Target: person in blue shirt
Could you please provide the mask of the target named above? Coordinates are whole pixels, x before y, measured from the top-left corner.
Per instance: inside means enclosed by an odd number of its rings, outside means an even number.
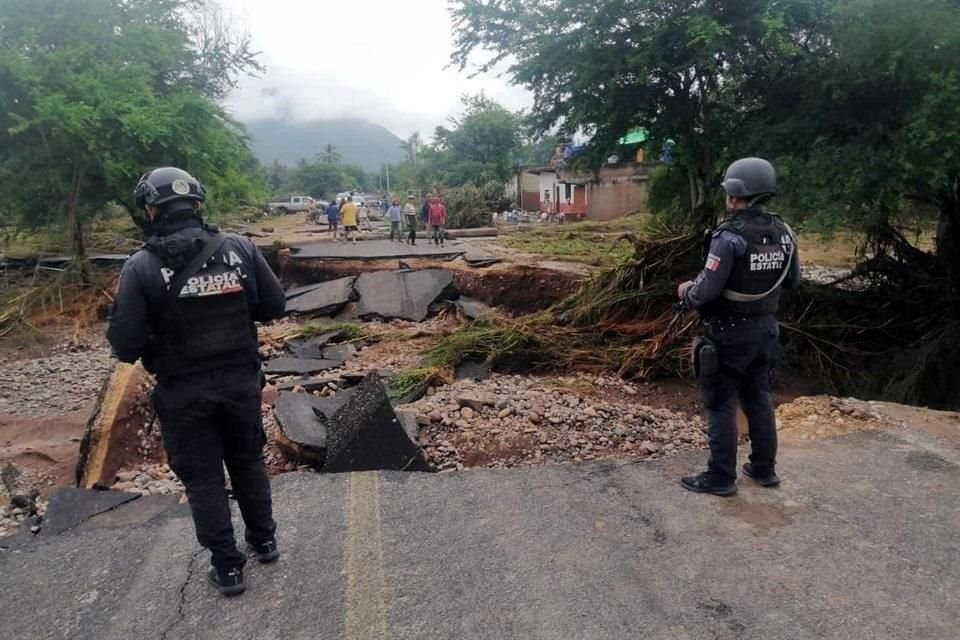
[[[394,241],[394,237],[398,241],[402,240],[401,224],[403,217],[403,212],[400,206],[398,198],[393,198],[392,204],[387,211],[387,216],[390,222],[391,227],[390,234],[390,242]]]
[[[328,229],[336,243],[337,240],[340,217],[339,207],[335,199],[328,206],[326,210],[326,215],[328,223]]]

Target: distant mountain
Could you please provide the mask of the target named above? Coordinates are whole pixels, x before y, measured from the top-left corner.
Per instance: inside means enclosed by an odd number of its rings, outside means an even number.
[[[299,122],[274,119],[265,119],[244,123],[251,137],[254,151],[263,164],[270,164],[277,160],[286,165],[293,166],[301,159],[313,160],[322,150],[326,144],[332,144],[342,157],[343,162],[358,165],[369,171],[377,171],[382,165],[399,163],[405,158],[400,139],[384,127],[364,120],[340,119]]]

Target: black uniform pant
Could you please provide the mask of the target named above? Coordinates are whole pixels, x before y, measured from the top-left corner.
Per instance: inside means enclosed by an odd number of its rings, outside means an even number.
[[[773,373],[779,351],[779,327],[775,317],[767,316],[714,319],[707,323],[707,336],[716,346],[719,365],[716,372],[701,376],[701,392],[708,422],[708,436],[710,451],[708,471],[718,479],[735,481],[737,477],[737,460],[738,434],[736,412],[739,401],[748,420],[751,451],[750,460],[756,472],[761,475],[774,472],[777,449],[776,422],[771,392]]]
[[[161,426],[162,439],[171,467],[185,485],[199,543],[212,552],[212,565],[224,569],[245,565],[246,556],[238,550],[231,521],[231,512],[225,487],[224,464],[228,470],[232,487],[246,528],[245,537],[251,545],[273,540],[276,527],[272,514],[271,488],[263,455],[263,447],[266,441],[261,414],[261,374],[258,366],[223,368],[209,373],[159,380],[153,398]]]

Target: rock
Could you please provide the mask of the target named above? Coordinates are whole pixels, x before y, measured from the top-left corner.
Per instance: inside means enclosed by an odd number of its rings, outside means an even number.
[[[466,296],[461,296],[454,303],[457,308],[469,319],[473,320],[481,317],[491,312],[492,308],[480,301]]]
[[[288,299],[286,307],[287,313],[295,313],[332,316],[338,313],[354,296],[355,277],[349,277],[318,284],[318,286],[300,295]]]
[[[123,471],[116,474],[116,478],[118,482],[131,482],[138,476],[140,472],[136,471]]]
[[[429,306],[439,298],[452,285],[453,277],[450,272],[442,269],[429,269],[417,271],[365,273],[358,277],[355,288],[360,297],[357,312],[360,317],[400,318],[417,322],[423,321],[427,316]]]
[[[495,396],[488,394],[462,394],[457,399],[457,403],[459,407],[468,407],[475,411],[480,412],[486,406],[495,407],[497,400]]]
[[[596,417],[599,415],[596,409],[592,406],[588,406],[583,412],[584,415],[591,417]]]
[[[474,410],[470,406],[466,406],[461,409],[461,416],[466,420],[470,420],[474,418],[475,414]]]
[[[325,347],[323,351],[323,358],[329,360],[344,362],[355,355],[358,350],[353,344],[347,343],[343,344],[335,345]]]
[[[429,426],[433,422],[430,416],[422,414],[417,414],[416,419],[418,424],[422,426]]]
[[[391,405],[385,389],[377,374],[371,373],[354,389],[349,401],[340,408],[329,420],[327,426],[327,460],[323,470],[331,473],[352,471],[385,470],[430,471],[424,453],[413,441],[403,428]]]
[[[332,360],[316,359],[311,359],[288,357],[283,357],[271,360],[265,362],[264,369],[265,373],[273,375],[309,375],[335,368],[341,366],[342,362]]]
[[[498,412],[498,418],[502,419],[507,417],[511,415],[513,411],[512,407],[507,407]]]
[[[645,453],[650,454],[656,453],[659,449],[659,446],[653,442],[648,440],[645,440],[640,443],[640,447]]]
[[[276,401],[279,395],[279,392],[276,386],[272,384],[266,384],[262,392],[262,403],[269,405],[273,405]]]
[[[137,486],[131,481],[123,481],[115,483],[112,489],[118,491],[126,491],[134,488]]]
[[[489,379],[492,374],[492,367],[481,360],[471,359],[466,359],[455,367],[455,378],[458,380],[474,380],[481,381]]]

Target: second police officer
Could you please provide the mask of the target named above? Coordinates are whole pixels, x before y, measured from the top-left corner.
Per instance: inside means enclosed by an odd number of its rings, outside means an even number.
[[[777,435],[772,393],[772,377],[779,350],[779,326],[776,318],[782,290],[800,286],[800,265],[795,234],[778,215],[765,210],[764,206],[777,192],[776,170],[768,161],[758,158],[743,158],[729,166],[722,184],[729,216],[709,237],[705,266],[695,281],[682,283],[677,294],[687,308],[698,310],[705,324],[705,336],[694,344],[694,359],[707,418],[710,455],[706,471],[680,480],[684,489],[728,497],[736,493],[738,432],[736,412],[739,401],[748,420],[751,448],[750,461],[743,466],[743,473],[767,488],[781,483],[776,473]]]
[[[255,321],[267,321],[284,315],[285,294],[277,278],[255,246],[246,238],[221,232],[204,224],[199,210],[207,195],[200,182],[183,170],[165,166],[143,175],[135,191],[137,207],[145,216],[135,218],[148,237],[145,248],[133,255],[124,266],[108,330],[108,339],[119,360],[132,363],[141,358],[145,368],[157,377],[153,401],[160,421],[162,441],[171,467],[185,486],[199,543],[211,551],[210,581],[225,595],[238,595],[246,589],[242,572],[247,556],[236,547],[223,469],[225,464],[245,526],[245,538],[260,562],[273,562],[278,556],[269,479],[263,456],[265,440],[261,414],[262,380]]]

